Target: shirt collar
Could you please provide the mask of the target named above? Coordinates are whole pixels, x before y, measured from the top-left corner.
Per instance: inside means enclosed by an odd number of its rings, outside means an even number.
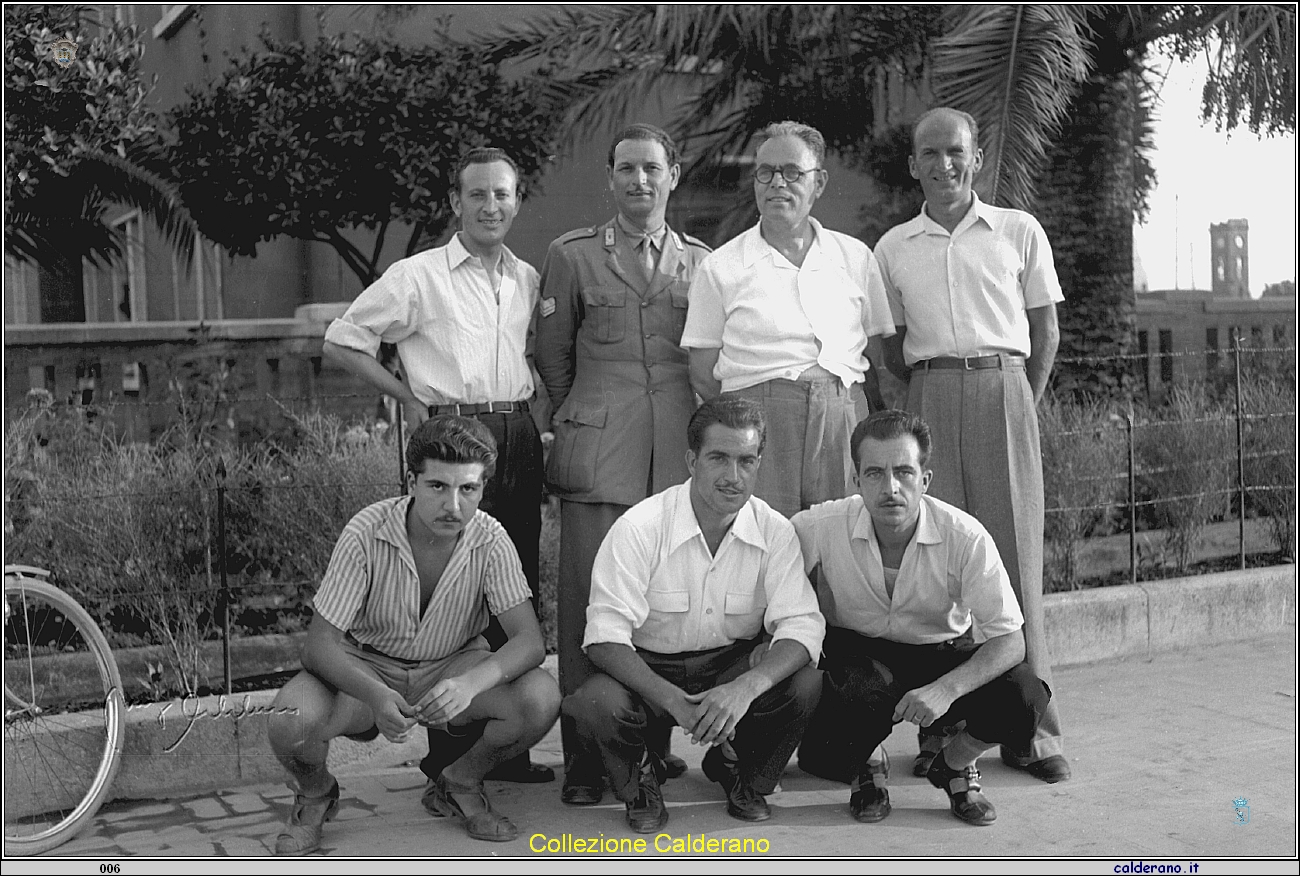
[[[987,205],[984,205],[976,192],[972,190],[972,204],[965,216],[951,234],[941,225],[929,215],[924,204],[919,215],[906,224],[906,237],[912,237],[922,233],[930,233],[946,236],[954,236],[961,231],[977,222],[982,222],[989,228],[993,227],[993,217]]]
[[[693,477],[681,485],[672,510],[673,519],[669,542],[669,552],[674,551],[684,543],[698,536],[703,541],[703,535],[691,503],[690,493]],[[766,540],[759,526],[755,512],[755,499],[751,496],[738,513],[729,531],[736,538],[760,549],[767,550]]]
[[[392,503],[376,530],[375,536],[400,548],[405,547],[409,550],[410,544],[406,528],[407,514],[414,497],[406,496]],[[491,535],[482,518],[486,512],[476,511],[463,532],[457,547],[468,550],[476,548],[491,540]]]
[[[934,522],[929,506],[929,496],[922,496],[917,528],[912,541],[921,544],[936,544],[942,542],[942,534]],[[878,544],[870,514],[865,506],[865,502],[860,495],[855,498],[859,504],[859,516],[854,526],[852,539],[864,539]]]
[[[446,247],[451,268],[455,269],[465,262],[470,260],[481,263],[478,257],[470,253],[461,242],[459,230],[451,238]],[[503,266],[506,273],[513,276],[517,270],[517,259],[510,249],[503,245],[502,249],[503,255]]]
[[[747,231],[742,241],[742,260],[744,267],[748,268],[761,259],[771,259],[778,251],[761,236],[761,221]],[[821,262],[823,233],[821,223],[810,215],[808,219],[814,231],[814,238],[804,264],[811,262]]]
[[[634,226],[619,212],[615,220],[619,228],[635,248],[639,247],[643,238],[648,238],[657,251],[663,252],[666,239],[672,239],[668,232],[668,227],[665,221],[656,231],[644,232]]]

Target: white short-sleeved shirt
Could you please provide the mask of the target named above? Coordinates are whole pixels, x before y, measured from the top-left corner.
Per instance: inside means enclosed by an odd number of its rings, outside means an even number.
[[[462,649],[486,629],[491,618],[530,600],[530,592],[517,552],[500,524],[480,509],[468,522],[423,613],[419,608],[420,584],[406,528],[406,517],[412,498],[398,497],[379,501],[358,512],[346,526],[334,548],[327,571],[313,600],[314,611],[333,626],[350,633],[354,639],[392,656],[410,660],[438,660]]]
[[[396,344],[413,394],[425,405],[528,400],[534,395],[534,382],[525,355],[530,321],[539,297],[539,272],[505,248],[499,297],[481,260],[467,251],[457,234],[448,244],[396,262],[354,300],[342,317],[331,322],[324,340],[374,356],[381,342]]]
[[[904,553],[891,599],[886,590],[884,567],[872,520],[860,495],[816,505],[793,516],[808,573],[820,564],[822,585],[817,591],[828,625],[853,630],[863,635],[911,644],[938,644],[962,634],[975,622],[983,640],[1012,632],[1023,627],[1023,616],[992,537],[973,516],[928,495],[923,496],[916,534]]]
[[[937,357],[964,357],[1005,353],[1027,356],[1031,353],[1027,310],[1064,301],[1047,236],[1039,222],[1027,212],[986,205],[975,194],[972,207],[951,234],[923,210],[918,216],[887,231],[874,248],[895,325],[907,328],[903,349],[906,364]]]
[[[804,569],[798,540],[788,520],[754,496],[743,506],[715,554],[710,553],[691,505],[689,480],[639,502],[616,521],[600,547],[593,566],[583,649],[597,643],[616,643],[663,654],[710,650],[755,637],[764,629],[775,639],[792,639],[804,645],[813,661],[819,655],[826,626]]]
[[[864,354],[868,337],[895,334],[876,261],[870,249],[858,239],[827,229],[810,217],[816,235],[801,267],[797,267],[764,240],[757,224],[707,256],[696,273],[689,290],[689,306],[681,344],[682,348],[721,349],[714,374],[722,383],[722,391],[734,391],[774,379],[794,379],[815,364],[838,376],[846,387],[862,380],[870,365]]]

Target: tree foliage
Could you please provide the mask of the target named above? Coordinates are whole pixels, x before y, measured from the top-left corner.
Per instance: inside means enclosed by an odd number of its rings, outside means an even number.
[[[93,7],[5,5],[5,252],[46,266],[79,263],[82,257],[102,262],[121,253],[124,241],[105,221],[115,202],[137,207],[159,224],[170,240],[188,253],[193,247],[193,228],[176,192],[165,177],[158,118],[147,101],[151,87],[139,69],[143,46],[134,28],[115,21],[101,22]],[[49,45],[62,37],[79,43],[75,61],[66,68],[54,63]]]
[[[330,244],[365,286],[378,277],[385,234],[394,220],[411,226],[407,255],[438,239],[454,218],[447,199],[458,157],[470,147],[501,146],[519,163],[524,184],[534,181],[553,152],[553,130],[561,113],[540,94],[538,86],[510,82],[482,55],[442,38],[423,48],[405,48],[387,40],[356,35],[323,37],[311,44],[278,41],[263,33],[261,49],[240,56],[223,76],[205,88],[191,89],[187,101],[171,112],[176,136],[170,159],[183,182],[183,193],[204,233],[236,254],[252,255],[258,243],[282,235]],[[359,227],[378,232],[368,253],[353,239]]]

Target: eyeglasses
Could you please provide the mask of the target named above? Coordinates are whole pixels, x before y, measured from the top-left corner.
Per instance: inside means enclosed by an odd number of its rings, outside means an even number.
[[[805,171],[792,163],[776,168],[766,165],[761,165],[756,168],[753,174],[754,179],[761,184],[770,184],[778,172],[786,182],[790,184],[796,183],[806,175],[823,169],[816,166]]]

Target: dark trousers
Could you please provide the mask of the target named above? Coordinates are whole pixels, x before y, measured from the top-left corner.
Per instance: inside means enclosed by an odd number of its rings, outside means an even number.
[[[492,434],[497,444],[498,455],[495,473],[485,486],[480,508],[501,523],[519,555],[530,590],[534,612],[539,613],[539,543],[541,524],[540,509],[543,471],[541,442],[535,422],[527,411],[515,411],[508,413],[484,413],[475,416]],[[429,752],[419,765],[427,777],[436,778],[444,768],[469,750],[482,732],[479,726],[477,732],[454,736],[438,729],[428,728]],[[484,635],[493,650],[500,648],[507,638],[494,617]],[[527,752],[521,758],[527,760]]]
[[[871,752],[890,735],[895,723],[893,711],[905,693],[931,683],[969,660],[979,648],[965,638],[935,645],[916,645],[869,637],[841,628],[829,628],[823,648],[824,687],[818,717],[854,729],[843,736],[844,749],[829,755],[861,774]],[[1023,662],[983,686],[957,699],[946,714],[931,726],[949,726],[965,720],[965,731],[980,741],[1027,748],[1051,698],[1050,688]]]
[[[638,792],[639,768],[648,745],[676,723],[673,718],[607,674],[598,673],[590,677],[577,692],[564,699],[561,713],[570,717],[587,744],[600,752],[613,792],[624,803],[634,800]],[[801,737],[821,691],[820,672],[807,665],[756,699],[736,728],[732,746],[737,755],[740,778],[761,794],[771,793]],[[749,640],[709,651],[667,655],[638,650],[639,655],[653,671],[689,694],[700,693],[737,678],[749,669],[749,653],[757,643]]]

